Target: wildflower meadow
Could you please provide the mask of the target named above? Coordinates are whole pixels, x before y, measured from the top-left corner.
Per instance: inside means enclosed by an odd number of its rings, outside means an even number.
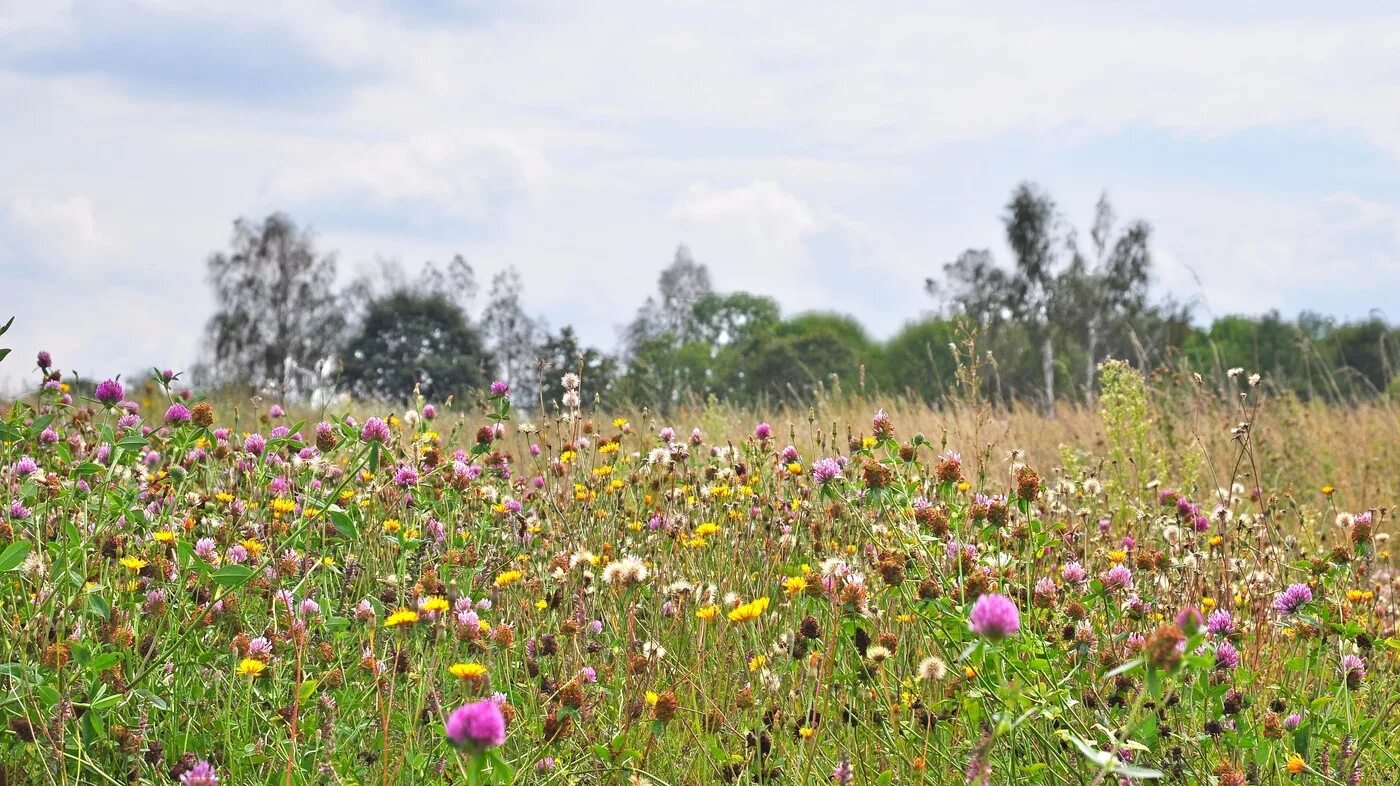
[[[1296,454],[1284,474],[1273,469],[1267,430],[1332,411],[1272,408],[1260,379],[1238,371],[1193,440],[1185,416],[1161,408],[1145,378],[1122,363],[1102,367],[1103,393],[1088,412],[1100,437],[1029,454],[1010,442],[1053,428],[1039,419],[1010,434],[995,411],[950,431],[951,411],[925,410],[917,424],[875,402],[848,403],[844,421],[810,410],[703,412],[593,411],[586,377],[565,373],[554,408],[526,413],[504,381],[459,399],[333,410],[192,393],[174,371],[80,387],[42,354],[32,392],[7,405],[0,427],[0,784],[874,784],[1346,784],[1394,782],[1400,752],[1393,573],[1385,499],[1356,499],[1356,488],[1394,488]],[[1356,428],[1352,444],[1325,446],[1347,454],[1371,451]]]

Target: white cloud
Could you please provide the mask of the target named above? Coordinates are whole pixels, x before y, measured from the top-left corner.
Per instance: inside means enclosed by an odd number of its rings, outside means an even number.
[[[6,209],[0,210],[0,262],[36,268],[47,266],[71,273],[80,272],[95,261],[104,241],[99,233],[92,200],[82,194],[64,197],[16,196],[11,199]]]
[[[498,218],[508,203],[527,199],[547,182],[551,168],[541,152],[501,132],[477,135],[419,134],[400,142],[348,143],[333,145],[316,161],[296,166],[272,179],[270,196],[295,202],[344,201],[391,211],[436,211],[444,217],[476,221]]]

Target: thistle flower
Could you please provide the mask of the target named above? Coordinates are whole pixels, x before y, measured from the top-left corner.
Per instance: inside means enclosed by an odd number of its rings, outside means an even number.
[[[818,460],[812,465],[811,472],[812,476],[818,484],[825,485],[833,481],[841,476],[841,464],[832,458],[824,458]]]
[[[112,406],[121,401],[124,396],[124,391],[122,385],[115,379],[107,379],[97,384],[94,394],[94,398],[106,406]]]
[[[385,443],[389,441],[390,437],[390,431],[388,425],[381,419],[374,417],[370,417],[366,421],[361,431],[360,436],[361,441],[366,443],[375,442]]]
[[[206,760],[199,760],[194,766],[180,775],[179,781],[182,786],[219,786],[219,780],[213,766]]]
[[[1286,588],[1274,601],[1273,606],[1275,610],[1286,616],[1290,616],[1294,614],[1305,605],[1313,600],[1313,592],[1307,584],[1295,583]]]
[[[1017,634],[1020,626],[1019,613],[1013,601],[1002,595],[994,593],[986,593],[978,597],[972,608],[970,615],[970,624],[973,631],[993,640],[997,640]]]
[[[446,736],[455,744],[466,749],[478,751],[496,747],[504,743],[506,737],[505,718],[499,703],[489,698],[464,705],[453,711],[446,721],[445,728]]]

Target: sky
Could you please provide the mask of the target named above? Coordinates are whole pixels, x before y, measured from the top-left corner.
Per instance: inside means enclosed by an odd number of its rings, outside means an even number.
[[[482,280],[511,265],[524,277],[526,306],[555,327],[572,323],[585,341],[609,349],[681,242],[708,268],[717,289],[771,293],[788,313],[816,309],[853,313],[882,339],[936,306],[921,286],[966,247],[988,248],[1009,262],[999,218],[1013,186],[1026,179],[1042,185],[1086,237],[1096,198],[1106,190],[1120,218],[1150,221],[1158,290],[1195,304],[1200,320],[1230,313],[1315,310],[1341,318],[1400,317],[1400,12],[1386,3],[923,3],[611,1],[607,3],[133,0],[125,3],[0,0],[0,322],[14,314],[0,387],[31,379],[34,352],[48,348],[59,366],[93,378],[155,366],[185,368],[197,357],[203,326],[213,307],[203,275],[207,256],[228,246],[233,219],[284,211],[313,230],[319,249],[336,252],[344,277],[384,257],[414,267],[464,254]]]

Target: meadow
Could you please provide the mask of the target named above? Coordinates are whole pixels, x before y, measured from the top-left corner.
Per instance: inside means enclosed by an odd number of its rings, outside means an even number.
[[[0,784],[823,784],[1392,783],[1400,761],[1395,594],[1388,511],[1399,489],[1400,419],[1385,398],[1343,407],[1302,401],[1241,370],[1208,381],[1184,373],[1147,379],[1121,362],[1103,366],[1099,398],[1046,420],[1030,408],[991,407],[970,393],[934,407],[913,400],[834,397],[807,407],[759,412],[700,402],[669,413],[593,411],[586,380],[568,374],[560,398],[524,415],[504,382],[467,399],[315,411],[256,398],[192,395],[170,371],[144,383],[105,380],[84,396],[45,360],[43,382],[0,419]]]

